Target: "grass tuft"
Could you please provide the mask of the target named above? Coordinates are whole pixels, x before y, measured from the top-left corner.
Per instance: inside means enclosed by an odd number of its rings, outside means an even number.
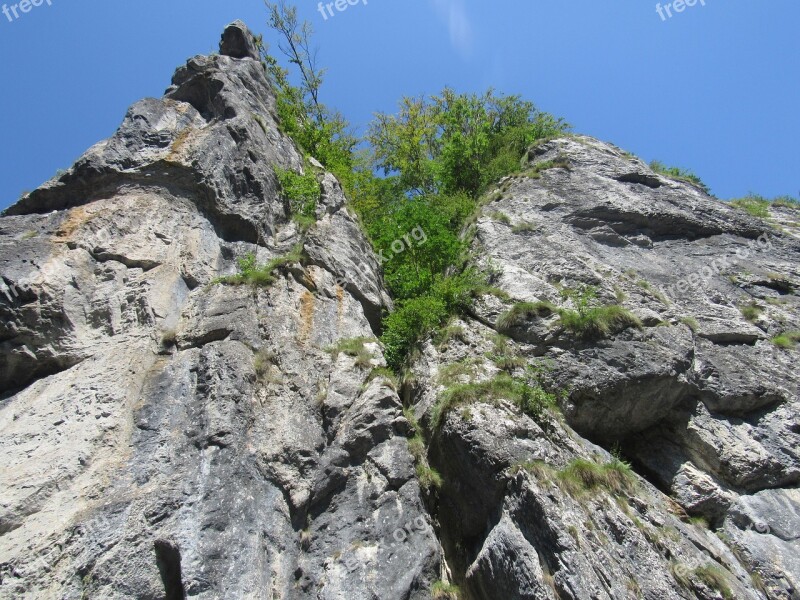
[[[700,178],[691,171],[677,167],[669,167],[660,161],[654,160],[649,165],[654,172],[664,175],[673,179],[689,183],[699,188],[706,194],[710,194],[710,190]]]
[[[251,285],[255,287],[269,287],[276,279],[273,272],[292,264],[302,263],[303,257],[303,244],[297,244],[289,253],[275,258],[262,265],[258,265],[254,253],[248,253],[238,259],[239,274],[217,278],[211,283],[230,285]]]
[[[580,496],[590,492],[604,490],[616,496],[628,494],[634,491],[636,483],[631,466],[615,456],[608,462],[602,465],[590,460],[579,458],[574,459],[564,468],[557,473],[557,477],[564,489],[574,496]]]
[[[708,564],[695,569],[694,574],[708,587],[719,592],[725,600],[733,600],[734,596],[728,584],[725,576],[721,569],[711,564]]]
[[[523,174],[532,179],[540,179],[542,172],[556,168],[571,171],[571,166],[568,158],[559,155],[556,159],[542,162],[536,164],[530,169]]]
[[[776,346],[782,349],[794,349],[800,341],[800,331],[791,331],[789,332],[784,332],[772,338],[772,343]]]
[[[441,581],[436,581],[431,588],[431,595],[434,600],[460,600],[462,597],[461,592],[459,587],[455,585]]]
[[[500,373],[490,380],[460,384],[455,385],[445,390],[441,395],[434,409],[432,417],[432,424],[434,428],[440,427],[447,413],[454,408],[464,404],[478,402],[496,402],[502,399],[508,400],[516,404],[523,412],[536,420],[540,419],[545,410],[556,405],[556,398],[554,394],[547,392],[539,386],[530,385],[505,373]]]
[[[366,348],[366,344],[375,341],[375,338],[363,337],[358,337],[339,340],[335,345],[326,350],[332,355],[333,361],[337,359],[339,354],[342,353],[356,358],[355,366],[362,368],[368,368],[372,366],[372,361],[374,357],[370,351]]]
[[[547,301],[539,301],[537,302],[524,302],[515,304],[512,308],[501,315],[497,320],[496,327],[502,331],[514,328],[535,317],[547,317],[557,311],[557,308],[551,303]]]
[[[769,210],[770,202],[762,196],[754,194],[749,194],[743,198],[735,199],[730,202],[731,205],[744,211],[754,217],[763,218],[769,217]]]
[[[642,329],[642,324],[639,318],[626,309],[618,305],[609,305],[588,308],[583,311],[577,311],[563,308],[559,312],[561,325],[568,331],[583,339],[600,339],[630,328]]]
[[[750,303],[745,305],[740,306],[739,308],[743,316],[747,321],[754,322],[758,320],[764,309],[755,302]]]
[[[512,233],[517,234],[523,233],[534,232],[537,230],[537,226],[530,222],[526,221],[522,221],[512,227]]]

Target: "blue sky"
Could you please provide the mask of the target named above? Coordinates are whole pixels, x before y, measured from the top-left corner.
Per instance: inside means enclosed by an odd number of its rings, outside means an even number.
[[[301,13],[314,24],[321,63],[329,67],[323,98],[362,129],[375,111],[392,111],[400,95],[434,94],[446,85],[461,91],[481,91],[490,86],[506,93],[518,93],[571,122],[576,130],[614,143],[648,160],[655,159],[694,170],[724,199],[754,191],[769,196],[800,193],[799,35],[800,5],[796,0],[706,0],[662,20],[653,1],[541,0],[369,0],[324,18],[313,0],[301,1]],[[0,12],[0,132],[0,208],[10,205],[23,191],[37,187],[58,169],[68,167],[85,149],[114,132],[129,105],[144,96],[161,96],[175,68],[192,55],[214,51],[224,24],[241,17],[257,32],[265,32],[266,12],[261,0],[139,0],[132,2],[46,0],[11,22]]]

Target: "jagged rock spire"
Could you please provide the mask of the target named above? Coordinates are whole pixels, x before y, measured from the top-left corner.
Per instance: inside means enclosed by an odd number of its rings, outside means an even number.
[[[252,58],[257,60],[259,57],[259,53],[255,43],[254,37],[246,25],[242,21],[237,20],[227,26],[223,32],[220,44],[220,54],[236,58]]]

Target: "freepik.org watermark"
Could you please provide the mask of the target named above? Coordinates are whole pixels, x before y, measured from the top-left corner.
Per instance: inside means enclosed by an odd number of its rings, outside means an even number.
[[[420,246],[426,243],[428,239],[427,235],[421,226],[418,225],[410,231],[392,242],[387,250],[381,249],[376,250],[378,267],[382,267],[395,256],[401,254],[415,246]],[[367,276],[373,273],[373,269],[369,264],[360,262],[357,265],[356,270]],[[338,277],[335,283],[343,288],[347,287],[349,281],[348,276],[345,275]]]
[[[704,7],[706,4],[706,0],[674,0],[673,2],[669,2],[663,5],[659,2],[656,6],[656,11],[661,18],[662,22],[673,17],[673,10],[675,14],[682,13],[688,7],[695,7],[698,3]]]
[[[334,9],[338,12],[343,12],[349,8],[349,6],[355,6],[359,4],[367,5],[369,0],[336,0],[333,2],[318,2],[318,10],[323,16],[324,20],[328,20],[329,17],[334,17],[335,15]]]
[[[704,282],[708,281],[714,276],[719,276],[742,261],[749,259],[753,253],[767,251],[773,248],[770,236],[766,233],[762,233],[757,239],[748,241],[746,245],[740,246],[734,253],[715,259],[709,264],[697,272],[692,273],[680,279],[677,283],[667,287],[661,290],[671,298],[675,298],[686,293],[691,289],[697,288]]]
[[[44,4],[52,7],[52,0],[22,0],[19,2],[11,5],[3,4],[0,10],[6,17],[10,23],[18,19],[24,14],[29,13],[34,7],[38,7]]]

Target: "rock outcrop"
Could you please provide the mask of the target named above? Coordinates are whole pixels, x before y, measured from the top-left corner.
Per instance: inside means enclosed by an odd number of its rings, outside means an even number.
[[[250,34],[238,21],[224,31],[219,55],[195,57],[177,71],[164,97],[135,103],[114,136],[88,150],[67,172],[21,199],[0,217],[0,598],[401,599],[448,597],[435,581],[455,582],[466,599],[800,598],[800,426],[796,350],[771,343],[776,334],[800,330],[800,240],[790,208],[770,221],[753,218],[685,183],[664,177],[612,145],[579,135],[546,141],[529,150],[523,175],[506,178],[484,203],[474,225],[465,233],[498,292],[479,298],[468,315],[425,344],[400,389],[384,373],[379,324],[391,304],[375,257],[334,176],[306,161],[277,125],[274,96]],[[559,405],[525,413],[511,399],[483,397],[443,412],[442,394],[454,385],[487,381],[501,373],[520,378],[533,373]],[[307,231],[293,222],[273,170],[316,168],[322,191],[314,225]],[[560,311],[578,308],[580,289],[596,291],[595,304],[620,307],[629,317],[591,337],[565,325]],[[289,254],[268,287],[219,283],[248,252],[260,263]],[[442,473],[442,488],[421,489],[408,439],[421,427],[427,432],[428,462]],[[344,340],[359,340],[361,352],[338,351]],[[521,302],[531,303],[515,319],[501,318]]]
[[[355,366],[355,358],[326,351],[343,339],[375,336],[382,310],[389,304],[375,257],[348,208],[338,182],[329,174],[320,175],[323,191],[313,235],[305,236],[291,220],[277,189],[273,166],[301,169],[304,161],[276,124],[273,95],[246,28],[236,23],[225,31],[219,56],[193,58],[177,71],[165,98],[137,102],[112,138],[93,147],[66,173],[18,202],[0,220],[1,403],[0,412],[0,564],[0,598],[19,598],[423,598],[439,574],[441,551],[423,502],[405,437],[410,429],[397,394],[385,378],[369,376],[384,361],[375,343],[370,364]],[[308,260],[287,266],[269,289],[212,284],[215,278],[236,271],[236,258],[252,251],[261,263],[284,253],[301,242]]]
[[[449,561],[472,598],[799,598],[800,521],[797,486],[800,475],[800,442],[797,351],[778,348],[770,339],[782,332],[800,330],[798,232],[749,216],[687,184],[661,176],[627,153],[591,138],[574,136],[542,143],[529,151],[525,174],[508,178],[489,196],[470,234],[475,254],[507,297],[483,296],[470,317],[454,324],[441,344],[428,343],[416,365],[414,399],[417,417],[429,421],[446,385],[490,379],[503,370],[522,377],[531,366],[560,400],[561,412],[533,419],[505,400],[449,411],[432,438],[431,461],[445,477],[438,514]],[[581,302],[578,290],[595,289],[597,306],[621,306],[636,318],[606,336],[585,336],[565,326],[559,314]],[[609,451],[619,451],[641,475],[634,489],[599,488],[586,494],[569,479],[586,460],[599,466],[617,464]],[[523,317],[507,319],[516,304]]]

